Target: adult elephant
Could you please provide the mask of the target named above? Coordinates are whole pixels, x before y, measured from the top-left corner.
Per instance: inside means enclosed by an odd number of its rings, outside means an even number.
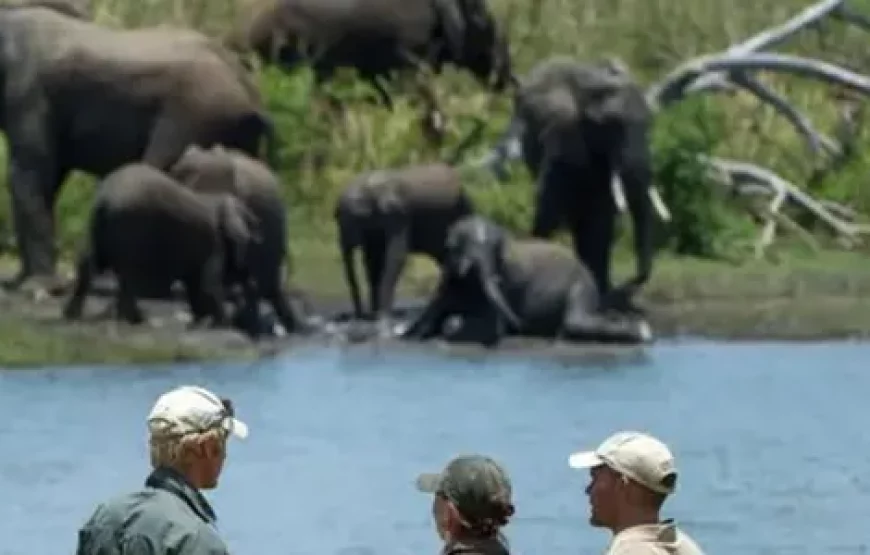
[[[287,208],[281,193],[279,178],[267,165],[242,152],[217,145],[207,149],[192,144],[169,170],[169,174],[184,185],[198,192],[230,194],[242,201],[259,222],[259,232],[262,240],[248,249],[245,264],[250,270],[260,296],[270,303],[278,320],[288,333],[311,330],[305,319],[291,304],[284,289],[284,263],[288,253],[287,226]],[[246,316],[254,321],[259,321],[259,311],[256,305],[249,307],[253,312]]]
[[[400,334],[402,338],[422,340],[437,336],[458,341],[471,341],[490,346],[496,345],[506,334],[585,341],[628,343],[643,343],[653,339],[649,324],[641,318],[603,313],[599,293],[592,275],[567,247],[540,239],[514,240],[499,226],[483,216],[474,215],[459,220],[450,228],[446,242],[447,251],[440,282],[430,301],[417,318]]]
[[[459,173],[454,166],[468,146],[473,143],[482,131],[484,121],[479,121],[445,162],[437,162],[400,168],[367,172],[354,179],[345,189],[337,200],[334,216],[338,225],[339,242],[346,279],[357,319],[364,318],[364,313],[354,263],[354,252],[361,248],[370,292],[370,311],[372,316],[382,324],[387,324],[387,317],[393,307],[394,293],[403,268],[409,254],[425,254],[440,265],[444,257],[447,231],[455,221],[475,211],[473,203],[463,187]]]
[[[625,69],[612,64],[581,63],[571,58],[556,56],[538,63],[522,80],[516,93],[513,120],[501,143],[492,154],[493,169],[501,169],[512,141],[519,143],[525,164],[536,181],[536,203],[531,232],[535,238],[549,238],[564,224],[572,235],[576,255],[591,271],[598,289],[612,307],[628,309],[635,294],[650,278],[653,267],[653,210],[667,220],[667,212],[652,182],[650,134],[653,117],[642,90]],[[611,280],[611,256],[615,235],[615,215],[622,202],[626,202],[633,221],[634,245],[637,262],[636,275],[614,289]]]
[[[224,144],[257,155],[264,136],[273,142],[272,124],[262,105],[255,86],[237,58],[214,41],[192,30],[163,27],[127,30],[111,29],[42,6],[0,7],[0,67],[4,83],[0,124],[6,135],[9,153],[8,176],[11,192],[15,233],[21,258],[21,270],[10,286],[17,287],[28,282],[41,289],[56,281],[53,208],[68,173],[77,169],[101,178],[125,164],[138,161],[166,170],[190,144]]]
[[[354,68],[376,88],[384,104],[391,105],[391,99],[379,79],[388,79],[393,71],[408,69],[420,70],[423,63],[437,73],[448,63],[468,70],[499,93],[513,82],[511,57],[507,39],[484,0],[266,0],[254,6],[250,16],[241,21],[226,42],[239,51],[254,51],[262,60],[290,68],[302,63],[310,64],[319,82],[329,78],[338,67]],[[430,88],[423,87],[432,106],[438,105]]]
[[[224,304],[226,282],[241,284],[249,302],[257,300],[246,263],[247,253],[255,242],[260,240],[257,219],[234,194],[198,193],[182,186],[164,172],[143,163],[131,163],[110,173],[102,182],[91,213],[87,243],[79,257],[74,290],[64,309],[65,319],[76,319],[80,317],[93,277],[112,270],[118,280],[117,315],[133,324],[139,324],[146,318],[135,300],[142,290],[155,284],[167,286],[178,280],[184,284],[194,324],[210,316],[214,326],[225,326],[227,321]],[[254,336],[259,332],[259,326],[252,322],[248,332]]]

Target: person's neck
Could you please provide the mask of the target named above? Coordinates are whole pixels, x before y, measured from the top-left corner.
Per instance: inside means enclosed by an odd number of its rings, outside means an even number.
[[[183,467],[180,465],[175,466],[168,466],[166,467],[178,474],[191,486],[197,490],[201,490],[202,479],[201,481],[198,474],[194,468]]]
[[[658,524],[660,521],[660,516],[658,510],[637,510],[621,518],[619,523],[611,528],[612,533],[614,536],[627,529],[637,526]]]

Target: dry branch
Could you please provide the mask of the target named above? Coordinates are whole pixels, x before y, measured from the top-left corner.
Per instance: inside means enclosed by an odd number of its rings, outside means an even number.
[[[714,91],[721,87],[723,80],[739,86],[773,108],[792,124],[814,153],[825,151],[835,159],[841,159],[848,154],[850,137],[840,137],[840,143],[816,131],[810,119],[781,96],[750,75],[751,71],[783,72],[816,79],[870,96],[870,78],[822,60],[760,51],[780,44],[799,31],[820,23],[828,15],[870,31],[870,19],[848,8],[843,0],[823,0],[805,9],[785,23],[767,30],[718,54],[702,56],[682,64],[647,90],[647,99],[652,109],[658,111],[683,99],[688,95]],[[856,224],[854,213],[847,218],[840,208],[816,199],[770,170],[750,163],[706,157],[701,157],[714,177],[744,194],[750,189],[745,186],[751,184],[756,193],[759,187],[772,197],[764,218],[766,222],[756,247],[758,257],[773,240],[776,224],[785,222],[781,209],[785,203],[791,202],[803,207],[829,226],[850,244],[857,242],[861,234],[870,233],[870,227]],[[798,225],[789,220],[789,228]]]

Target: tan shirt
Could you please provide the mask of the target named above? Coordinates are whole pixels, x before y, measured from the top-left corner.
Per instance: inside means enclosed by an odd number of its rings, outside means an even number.
[[[673,520],[667,520],[658,524],[640,525],[625,529],[613,537],[605,555],[705,555],[699,546],[685,533],[678,529]]]

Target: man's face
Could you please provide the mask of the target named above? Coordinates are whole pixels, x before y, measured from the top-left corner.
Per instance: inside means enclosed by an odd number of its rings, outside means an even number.
[[[590,469],[590,482],[586,489],[590,505],[590,525],[597,527],[611,527],[616,522],[625,491],[625,484],[621,475],[604,464]]]

